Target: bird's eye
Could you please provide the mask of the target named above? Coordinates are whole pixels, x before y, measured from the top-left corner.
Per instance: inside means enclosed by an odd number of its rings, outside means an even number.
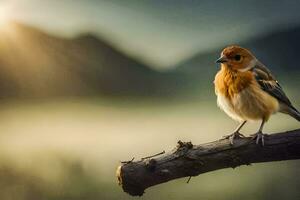
[[[237,61],[240,61],[241,59],[241,55],[235,55],[234,59]]]

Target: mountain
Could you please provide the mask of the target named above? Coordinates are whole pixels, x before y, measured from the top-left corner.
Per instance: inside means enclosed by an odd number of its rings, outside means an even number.
[[[241,43],[239,45],[249,49],[253,52],[260,61],[270,68],[276,77],[282,77],[287,76],[300,77],[300,70],[298,57],[300,54],[300,27],[296,27],[286,30],[280,30],[265,34]],[[180,63],[176,67],[176,72],[185,77],[189,77],[186,81],[184,90],[194,91],[196,89],[199,91],[206,91],[209,86],[209,94],[212,95],[213,91],[213,83],[214,77],[219,68],[218,64],[213,62],[220,56],[220,53],[224,47],[219,48],[209,52],[197,54],[186,60]]]
[[[111,46],[106,42],[99,39],[91,34],[84,34],[72,39],[69,39],[53,36],[35,28],[14,22],[4,28],[0,28],[0,97],[37,97],[105,94],[110,95],[135,95],[139,96],[148,95],[166,95],[175,93],[177,90],[177,79],[179,79],[176,73],[162,73],[154,70],[144,64],[129,57]]]
[[[223,46],[211,52],[200,53],[180,63],[171,70],[164,72],[155,71],[149,66],[130,57],[119,51],[105,41],[91,34],[84,34],[71,39],[50,35],[38,29],[15,22],[0,28],[0,97],[44,97],[86,95],[112,95],[135,96],[170,96],[200,95],[205,98],[209,98],[213,93],[213,78],[219,67],[214,61],[218,58]],[[299,75],[298,59],[300,42],[300,26],[293,29],[277,31],[243,42],[240,45],[252,50],[257,57],[277,75]]]

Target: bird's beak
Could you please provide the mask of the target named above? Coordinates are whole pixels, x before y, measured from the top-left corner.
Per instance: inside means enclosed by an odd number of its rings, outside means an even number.
[[[223,63],[228,62],[228,59],[224,56],[222,56],[214,62],[219,63]]]

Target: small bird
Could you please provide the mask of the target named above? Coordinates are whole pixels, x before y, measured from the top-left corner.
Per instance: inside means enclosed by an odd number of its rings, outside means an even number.
[[[265,122],[269,119],[271,115],[279,112],[287,114],[300,121],[300,112],[294,107],[278,82],[271,73],[269,69],[265,66],[247,49],[237,46],[229,46],[222,51],[221,56],[216,62],[221,64],[221,70],[216,74],[214,82],[215,86],[215,92],[217,96],[217,104],[228,116],[241,123],[232,134],[225,137],[231,140],[229,141],[233,144],[234,139],[238,137],[245,137],[240,132],[241,128],[249,121],[261,120],[261,124],[257,133],[253,135],[257,145],[260,141],[264,147],[264,134],[262,133]]]

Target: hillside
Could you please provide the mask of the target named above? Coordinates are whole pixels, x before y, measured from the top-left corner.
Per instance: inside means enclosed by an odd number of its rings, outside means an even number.
[[[222,47],[210,52],[198,54],[178,64],[173,70],[165,72],[159,72],[117,50],[106,42],[91,34],[83,34],[75,38],[70,39],[54,36],[32,27],[17,23],[12,23],[7,27],[0,29],[0,97],[38,97],[102,95],[145,96],[183,96],[189,94],[209,97],[213,92],[213,83],[214,75],[219,68],[214,62],[219,56]],[[239,44],[245,47],[251,49],[260,60],[268,66],[277,75],[285,76],[292,72],[294,76],[299,73],[298,60],[300,41],[300,27],[293,29],[266,34]]]
[[[120,52],[105,42],[96,37],[91,34],[84,34],[72,39],[68,39],[52,36],[40,30],[24,25],[17,23],[13,23],[4,29],[0,29],[0,67],[1,71],[0,78],[0,96],[5,97],[9,96],[16,97],[35,97],[58,96],[83,95],[97,95],[101,94],[116,95],[165,95],[174,93],[177,90],[171,88],[176,87],[176,75],[170,74],[162,74]]]

